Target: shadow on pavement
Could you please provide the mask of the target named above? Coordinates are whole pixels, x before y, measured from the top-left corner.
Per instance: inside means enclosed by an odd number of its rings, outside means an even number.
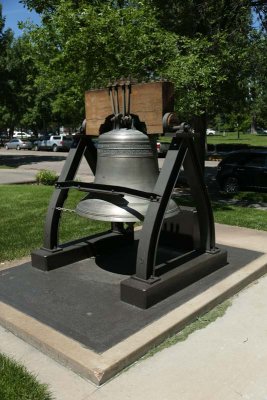
[[[32,155],[26,155],[24,156],[21,152],[17,155],[0,155],[0,165],[4,165],[8,167],[14,168],[15,167],[16,168],[23,165],[28,165],[43,162],[53,162],[58,161],[58,162],[66,160],[66,156],[56,156],[46,155],[42,156]]]

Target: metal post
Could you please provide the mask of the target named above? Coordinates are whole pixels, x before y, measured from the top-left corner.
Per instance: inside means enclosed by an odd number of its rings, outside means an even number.
[[[64,190],[56,188],[54,192],[50,201],[46,217],[44,233],[44,248],[52,250],[58,248],[58,235],[59,225],[61,214],[61,210],[57,208],[62,208],[63,205],[68,195],[68,190]],[[94,146],[91,140],[88,136],[81,136],[74,142],[74,146],[70,150],[67,158],[60,175],[59,181],[64,181],[73,180],[74,178],[84,153],[89,164],[91,169],[95,171],[96,160],[94,160],[94,156],[89,156],[89,150],[84,148],[89,145],[90,147]],[[95,155],[96,158],[96,152]]]
[[[168,152],[162,169],[154,189],[154,192],[161,196],[157,201],[151,199],[145,218],[141,233],[137,254],[136,277],[143,280],[147,280],[154,275],[155,260],[158,241],[161,228],[164,218],[164,214],[172,193],[175,184],[177,179],[187,151],[187,148],[183,139],[174,138]]]
[[[215,234],[214,219],[211,205],[209,197],[205,183],[200,162],[196,152],[195,144],[192,137],[187,140],[188,151],[183,164],[186,177],[193,197],[195,201],[199,223],[200,235],[200,246],[202,250],[207,251],[213,251],[215,248]]]

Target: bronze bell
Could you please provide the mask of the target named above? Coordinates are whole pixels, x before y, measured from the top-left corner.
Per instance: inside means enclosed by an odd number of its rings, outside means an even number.
[[[135,129],[120,128],[100,135],[98,143],[97,154],[97,165],[94,183],[121,186],[145,191],[152,192],[158,177],[159,171],[157,158],[152,149],[151,143],[147,135]],[[119,222],[136,222],[144,219],[149,202],[149,200],[128,195],[123,197],[110,194],[97,194],[93,193],[88,195],[77,205],[76,212],[81,216],[96,220]],[[177,214],[178,208],[174,201],[170,200],[165,214],[165,218],[171,217]]]

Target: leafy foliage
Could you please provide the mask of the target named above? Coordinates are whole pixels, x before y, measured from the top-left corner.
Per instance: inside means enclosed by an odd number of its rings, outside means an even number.
[[[159,77],[169,56],[169,52],[174,48],[175,38],[171,33],[167,35],[160,27],[152,10],[146,6],[120,8],[116,8],[108,3],[100,7],[87,4],[78,12],[71,1],[61,1],[52,17],[46,20],[40,28],[29,27],[29,34],[32,53],[39,73],[35,81],[38,92],[36,99],[36,108],[45,103],[47,108],[55,118],[60,118],[70,123],[74,123],[82,120],[84,111],[84,90],[107,85],[110,79],[114,79],[123,76],[133,76],[140,80]]]
[[[5,32],[5,39],[0,34],[0,45],[5,49],[0,56],[0,69],[5,77],[6,87],[2,86],[6,102],[0,102],[0,121],[5,126],[19,124],[46,128],[52,124],[57,125],[64,124],[77,126],[84,117],[84,92],[91,88],[105,87],[109,81],[122,76],[131,76],[140,81],[164,77],[174,81],[176,89],[176,107],[181,117],[186,118],[196,115],[203,116],[204,130],[206,115],[210,119],[219,114],[239,113],[238,120],[251,119],[261,125],[267,124],[266,109],[266,30],[254,29],[251,10],[256,11],[264,28],[266,12],[266,2],[253,0],[219,0],[215,2],[210,0],[171,0],[167,2],[162,0],[93,0],[89,2],[85,0],[20,0],[23,4],[41,14],[42,22],[40,27],[24,23],[24,35],[18,40],[12,39],[12,33]],[[3,17],[0,21],[0,28],[3,33],[4,21]]]
[[[29,118],[35,94],[34,87],[34,79],[36,74],[36,70],[29,49],[26,37],[14,39],[11,29],[4,31],[4,20],[0,14],[0,74],[1,78],[0,93],[0,128],[9,127],[12,131],[15,125],[19,126],[31,124],[33,128],[35,120]]]
[[[55,184],[58,179],[58,175],[54,172],[49,170],[40,170],[36,175],[36,182],[39,184],[52,186]]]
[[[11,84],[9,78],[9,71],[7,67],[8,52],[11,45],[13,39],[13,35],[11,30],[5,30],[5,20],[2,14],[2,6],[0,3],[0,130],[3,124],[4,125],[8,123],[10,118],[9,107],[9,101],[11,89]]]
[[[195,38],[180,37],[178,41],[178,47],[176,56],[169,64],[166,74],[175,84],[177,96],[176,99],[178,112],[181,114],[191,116],[195,114],[200,114],[215,107],[220,85],[228,78],[223,70],[221,60],[212,53],[211,48],[213,44],[203,37],[200,36]]]

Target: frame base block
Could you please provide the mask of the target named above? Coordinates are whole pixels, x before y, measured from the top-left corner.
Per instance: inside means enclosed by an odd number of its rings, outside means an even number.
[[[31,254],[32,267],[45,271],[48,271],[59,268],[64,266],[93,256],[92,248],[89,243],[84,242],[77,245],[70,246],[66,248],[59,248],[55,250],[51,250],[43,248],[34,250]]]
[[[124,245],[134,238],[130,235],[125,235],[109,231],[107,232],[92,236],[64,244],[55,249],[50,249],[42,248],[32,251],[31,256],[32,266],[43,271],[48,271],[74,263],[78,261],[111,251]]]
[[[216,253],[210,253],[206,252],[179,266],[166,273],[153,282],[140,280],[137,277],[133,276],[121,282],[120,293],[121,300],[125,302],[136,306],[142,309],[146,309],[166,298],[178,291],[186,287],[227,264],[227,252],[219,249]]]

